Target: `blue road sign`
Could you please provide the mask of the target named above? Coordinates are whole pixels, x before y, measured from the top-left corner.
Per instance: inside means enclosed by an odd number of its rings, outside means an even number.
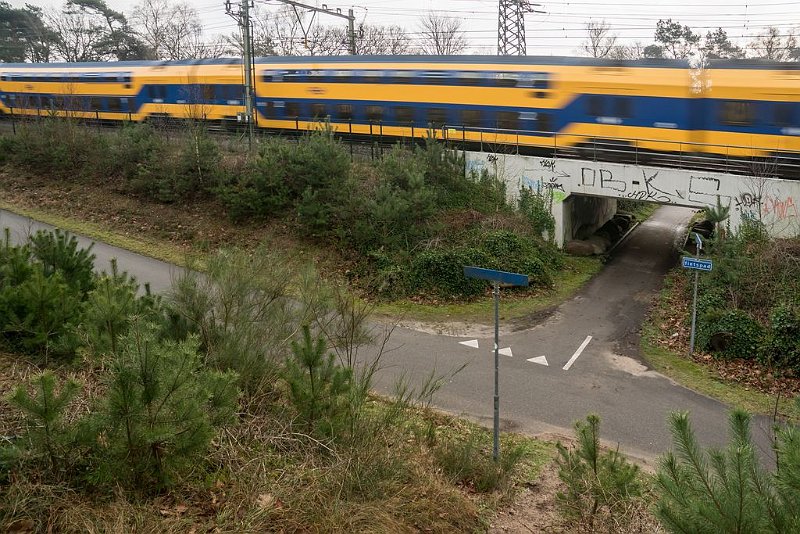
[[[464,275],[469,278],[475,278],[499,282],[505,284],[516,286],[529,286],[529,276],[521,274],[487,269],[471,266],[464,266]]]
[[[708,260],[688,257],[682,257],[682,266],[688,269],[692,269],[709,272],[712,271],[713,264],[711,259]]]

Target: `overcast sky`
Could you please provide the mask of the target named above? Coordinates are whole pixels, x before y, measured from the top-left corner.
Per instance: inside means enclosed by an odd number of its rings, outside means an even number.
[[[709,0],[703,5],[698,5],[704,0],[639,0],[578,0],[573,2],[542,3],[536,9],[545,12],[526,15],[526,23],[528,55],[575,55],[586,35],[585,25],[589,20],[609,22],[622,43],[638,41],[651,44],[657,20],[670,18],[690,26],[702,35],[721,26],[735,42],[742,45],[769,26],[777,26],[784,34],[800,26],[800,1],[770,0]],[[354,9],[358,23],[378,25],[396,24],[404,27],[413,35],[418,32],[420,15],[431,10],[459,18],[474,52],[496,53],[498,0],[363,0],[356,4],[338,3],[334,0],[303,2],[318,5],[325,3],[331,8]],[[223,0],[197,0],[191,3],[197,9],[208,35],[236,31],[235,22],[225,14]],[[128,14],[137,1],[106,0],[109,6]],[[27,0],[31,4],[49,7],[60,6],[62,2],[55,0]],[[256,4],[276,11],[280,4],[274,0],[255,0]],[[325,24],[347,24],[343,19],[325,17],[320,20]],[[23,7],[25,0],[9,0],[12,5]]]

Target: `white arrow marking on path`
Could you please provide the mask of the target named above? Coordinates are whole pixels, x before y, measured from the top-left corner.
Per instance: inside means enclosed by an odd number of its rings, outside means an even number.
[[[511,357],[513,357],[513,355],[510,347],[502,349],[499,350],[499,354]]]
[[[472,348],[479,348],[479,343],[477,339],[476,340],[464,341],[458,343]]]
[[[532,358],[527,359],[528,362],[534,363],[546,366],[550,366],[549,365],[547,361],[546,356],[543,355],[543,356]]]
[[[592,336],[588,336],[572,356],[565,366],[564,365],[563,370],[569,370],[570,368],[580,355],[592,339]]]

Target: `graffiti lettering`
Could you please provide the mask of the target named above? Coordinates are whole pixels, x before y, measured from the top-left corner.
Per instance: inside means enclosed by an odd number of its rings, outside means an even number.
[[[736,209],[741,212],[744,213],[743,209],[753,208],[761,205],[762,201],[760,196],[749,193],[741,193],[740,195],[734,198]]]
[[[596,173],[594,169],[585,167],[581,169],[582,176],[581,177],[581,183],[580,185],[584,186],[595,187]]]
[[[623,193],[627,190],[627,183],[622,180],[614,180],[612,171],[606,170],[600,170],[601,188],[614,190]]]
[[[556,177],[551,177],[548,182],[542,181],[542,187],[546,189],[554,190],[558,190],[562,192],[565,192],[564,186],[558,182]]]
[[[539,162],[541,167],[549,170],[554,171],[556,165],[556,161],[552,159],[541,159]]]
[[[762,207],[762,214],[765,216],[771,215],[779,221],[798,217],[798,209],[792,197],[788,197],[782,200],[766,194]]]
[[[642,190],[630,192],[626,196],[631,199],[638,200],[646,200],[664,203],[672,203],[674,200],[674,196],[660,189],[655,185],[654,181],[658,177],[659,171],[654,172],[650,175],[648,175],[646,170],[642,169],[642,173],[644,184],[644,189]],[[680,198],[680,194],[676,195]]]
[[[493,154],[489,154],[488,156],[487,154],[487,160],[491,163],[496,163],[498,160],[498,156]]]

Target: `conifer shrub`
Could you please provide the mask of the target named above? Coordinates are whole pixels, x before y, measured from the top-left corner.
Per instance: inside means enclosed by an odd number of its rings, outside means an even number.
[[[577,442],[572,448],[557,442],[558,456],[556,460],[559,468],[558,474],[566,489],[556,494],[557,503],[562,514],[569,522],[581,529],[585,529],[591,532],[610,530],[610,526],[621,522],[632,502],[642,494],[642,489],[638,467],[628,462],[624,456],[615,450],[603,451],[600,445],[599,431],[600,419],[597,415],[591,414],[586,417],[586,422],[576,421],[575,426]]]
[[[72,463],[77,459],[69,457],[76,452],[74,448],[74,427],[65,422],[64,417],[65,411],[80,389],[80,385],[73,380],[68,380],[58,385],[54,374],[50,371],[46,371],[32,378],[31,383],[34,391],[32,395],[25,386],[17,386],[9,397],[9,401],[26,415],[27,433],[25,440],[28,461],[36,461],[43,458],[51,471],[57,477],[62,476],[68,464]]]
[[[713,351],[719,357],[729,359],[737,358],[748,359],[755,359],[758,355],[764,334],[764,328],[744,310],[726,310],[714,308],[702,314],[699,322],[698,335],[698,345],[705,349]]]
[[[217,427],[230,423],[233,419],[237,404],[236,374],[232,372],[220,372],[204,368],[198,351],[199,341],[194,336],[180,342],[161,339],[157,326],[137,320],[120,340],[120,348],[111,364],[105,397],[92,415],[84,423],[84,436],[94,436],[92,446],[96,456],[96,466],[89,477],[96,483],[120,482],[140,488],[160,489],[171,485],[198,460],[208,447]]]
[[[52,231],[39,231],[30,238],[30,248],[32,257],[40,263],[46,276],[60,272],[67,284],[71,287],[83,298],[94,286],[94,264],[95,256],[91,251],[94,245],[93,243],[85,248],[81,247],[76,237],[57,228]]]
[[[755,532],[776,533],[800,531],[800,433],[795,425],[778,429],[776,439],[777,470],[772,473],[766,472],[757,456],[750,434],[750,415],[735,409],[729,417],[730,435],[729,442],[724,449],[702,449],[698,444],[687,413],[673,413],[669,419],[674,449],[660,460],[656,481],[658,497],[656,515],[668,532],[708,532],[731,533]]]
[[[303,423],[308,429],[321,436],[331,438],[337,437],[341,430],[347,428],[348,402],[353,380],[353,369],[339,365],[334,354],[327,351],[327,342],[321,337],[312,338],[310,327],[306,325],[302,327],[301,339],[291,342],[291,355],[287,358],[284,370],[284,377],[288,385],[289,398]]]

